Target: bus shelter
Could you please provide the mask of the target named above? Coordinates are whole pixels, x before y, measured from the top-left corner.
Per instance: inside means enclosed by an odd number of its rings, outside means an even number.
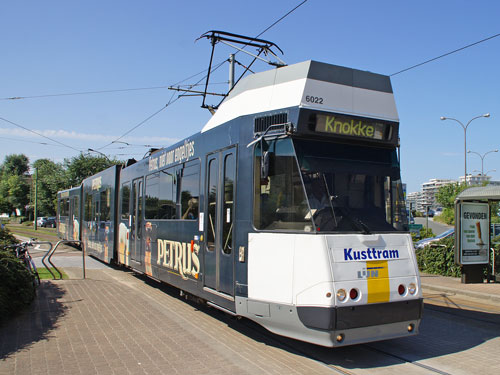
[[[494,245],[499,243],[494,241],[500,231],[500,225],[492,225],[491,222],[492,213],[495,217],[498,212],[491,212],[491,203],[500,201],[500,186],[489,185],[484,187],[476,187],[468,188],[458,195],[455,201],[455,262],[462,266],[462,283],[482,283],[485,278],[484,268],[488,266],[488,273],[494,277],[496,273],[500,271],[495,269],[495,258]],[[500,274],[495,277],[500,279]]]

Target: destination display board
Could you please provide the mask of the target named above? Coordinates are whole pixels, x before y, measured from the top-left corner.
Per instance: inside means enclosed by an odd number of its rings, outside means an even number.
[[[392,127],[390,124],[382,123],[376,120],[367,120],[334,114],[316,114],[316,120],[314,126],[314,131],[316,132],[353,137],[357,138],[387,141],[392,139]]]
[[[459,248],[460,264],[464,265],[471,264],[487,264],[489,261],[489,205],[486,203],[461,203],[460,214],[460,243]]]

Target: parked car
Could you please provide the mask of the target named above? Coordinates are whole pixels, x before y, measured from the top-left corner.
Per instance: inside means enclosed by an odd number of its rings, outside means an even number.
[[[415,243],[415,248],[418,249],[424,248],[426,246],[434,242],[436,242],[444,238],[446,238],[454,235],[455,228],[452,228],[434,237],[426,238],[419,241]]]
[[[43,224],[46,219],[47,221],[47,217],[38,217],[37,220],[37,226],[42,226],[42,224]]]
[[[56,226],[56,218],[54,217],[42,217],[37,220],[37,225],[41,227],[46,227],[55,228]]]

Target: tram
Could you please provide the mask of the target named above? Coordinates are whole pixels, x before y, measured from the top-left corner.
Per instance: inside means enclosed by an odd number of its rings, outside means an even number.
[[[58,237],[70,241],[80,241],[81,225],[81,219],[80,215],[81,211],[81,186],[79,186],[57,192],[57,233]]]
[[[407,221],[399,164],[399,121],[389,77],[369,72],[312,61],[308,61],[251,75],[239,81],[200,132],[170,147],[152,152],[148,157],[124,167],[113,167],[85,180],[81,189],[82,242],[92,255],[106,262],[112,261],[179,288],[184,293],[235,316],[248,318],[277,334],[328,347],[342,346],[417,334],[423,310],[419,273]]]

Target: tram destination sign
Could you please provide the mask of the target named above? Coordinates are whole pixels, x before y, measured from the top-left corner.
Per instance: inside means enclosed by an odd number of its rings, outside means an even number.
[[[381,123],[374,120],[367,120],[345,116],[341,116],[333,114],[329,115],[317,114],[314,129],[317,132],[353,137],[367,139],[386,141],[391,140],[392,136],[392,128],[390,124]]]

